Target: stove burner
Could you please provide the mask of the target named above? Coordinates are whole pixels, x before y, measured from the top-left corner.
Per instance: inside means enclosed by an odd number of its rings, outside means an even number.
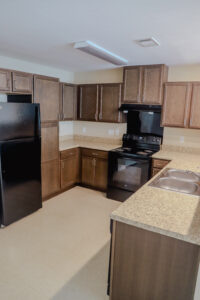
[[[139,151],[135,153],[137,154],[147,156],[149,154],[145,152],[147,151]]]

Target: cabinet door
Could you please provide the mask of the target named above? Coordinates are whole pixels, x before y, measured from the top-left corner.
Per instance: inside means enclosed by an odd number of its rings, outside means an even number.
[[[77,95],[77,87],[73,85],[67,84],[63,84],[63,88],[62,103],[62,119],[65,120],[74,120],[76,119]]]
[[[36,75],[35,77],[34,75],[34,102],[36,103],[40,103],[41,116],[41,120],[42,122],[53,121],[58,121],[59,119],[59,98],[60,94],[59,85],[58,79],[41,76]]]
[[[163,92],[163,82],[167,80],[166,76],[167,72],[166,71],[166,67],[163,65],[150,65],[148,66],[144,66],[143,69],[143,83],[142,102],[145,104],[162,104]]]
[[[11,71],[3,69],[0,69],[0,91],[6,91],[4,92],[10,91],[12,90],[11,77]]]
[[[60,173],[59,160],[54,160],[48,162],[42,163],[42,197],[44,198],[49,196],[59,191],[60,187]]]
[[[56,123],[44,123],[42,124],[41,133],[42,139],[41,137],[42,145],[42,162],[58,159],[59,153],[59,144],[58,127],[58,123],[54,122]]]
[[[73,155],[68,154],[70,155],[61,161],[61,188],[65,188],[66,187],[71,186],[79,181],[79,158],[77,154],[75,153],[73,153]]]
[[[87,156],[82,156],[82,176],[81,183],[85,185],[94,187],[95,185],[95,158]]]
[[[191,96],[191,84],[189,83],[181,83],[177,82],[175,83],[166,83],[164,87],[164,99],[162,115],[162,125],[164,126],[179,127],[188,127]]]
[[[96,158],[95,161],[95,187],[98,189],[105,191],[107,190],[107,181],[108,165],[108,161],[104,159]]]
[[[100,103],[99,120],[105,122],[120,122],[121,120],[121,112],[120,114],[119,108],[121,104],[121,84],[105,84],[100,86]]]
[[[33,87],[33,75],[28,73],[18,72],[14,72],[12,73],[13,85],[13,92],[31,93],[32,93]]]
[[[80,86],[79,89],[79,119],[82,120],[93,121],[97,121],[98,119],[98,85],[86,85],[84,86]]]
[[[190,114],[190,118],[189,127],[192,128],[200,129],[200,83],[194,83],[193,85],[192,94],[191,109]]]
[[[124,69],[123,80],[124,84],[123,97],[123,102],[128,103],[140,103],[141,101],[142,80],[142,68],[139,66],[134,66],[132,67],[125,67]]]

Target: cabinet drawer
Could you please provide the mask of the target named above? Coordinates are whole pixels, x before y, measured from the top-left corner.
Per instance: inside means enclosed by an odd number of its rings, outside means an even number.
[[[89,156],[99,158],[107,159],[108,157],[108,153],[107,151],[103,151],[94,149],[90,149],[84,148],[82,150],[82,155],[87,156]]]
[[[71,156],[77,155],[79,150],[78,148],[71,148],[73,149],[68,149],[60,152],[60,156],[61,160],[67,158]]]
[[[160,168],[161,169],[165,167],[169,162],[169,160],[155,159],[153,159],[153,168]]]

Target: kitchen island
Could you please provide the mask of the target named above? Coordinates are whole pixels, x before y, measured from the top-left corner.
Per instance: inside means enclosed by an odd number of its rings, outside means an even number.
[[[154,177],[111,214],[111,218],[113,222],[112,245],[110,296],[111,300],[125,299],[144,300],[142,299],[153,300],[193,300],[194,296],[197,274],[199,266],[200,248],[200,197],[156,188],[149,186]],[[200,155],[197,153],[188,153],[166,149],[158,152],[152,157],[160,159],[170,160],[170,163],[165,167],[200,172]]]

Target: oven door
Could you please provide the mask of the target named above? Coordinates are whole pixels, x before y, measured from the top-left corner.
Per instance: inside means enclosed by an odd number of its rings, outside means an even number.
[[[122,189],[127,191],[134,192],[139,189],[142,185],[148,181],[150,177],[151,158],[143,159],[132,157],[130,155],[122,154],[114,152],[109,152],[109,158],[108,181],[108,186],[115,188]]]

